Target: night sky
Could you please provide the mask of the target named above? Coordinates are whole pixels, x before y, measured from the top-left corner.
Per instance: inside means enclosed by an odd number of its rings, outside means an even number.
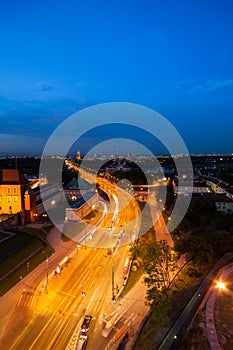
[[[0,154],[41,154],[44,145],[49,136],[62,121],[77,111],[95,104],[110,102],[129,102],[143,105],[157,111],[165,117],[176,127],[191,153],[232,153],[233,101],[233,4],[232,0],[181,1],[177,0],[119,1],[56,1],[52,0],[28,1],[9,0],[0,2]],[[96,144],[102,140],[99,133],[96,137]],[[85,143],[79,147],[84,151]],[[157,153],[162,152],[158,146]]]

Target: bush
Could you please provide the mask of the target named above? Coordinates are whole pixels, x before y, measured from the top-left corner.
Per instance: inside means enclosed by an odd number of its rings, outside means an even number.
[[[187,271],[188,276],[191,277],[200,278],[202,275],[202,273],[201,273],[195,269],[191,267],[189,267]]]

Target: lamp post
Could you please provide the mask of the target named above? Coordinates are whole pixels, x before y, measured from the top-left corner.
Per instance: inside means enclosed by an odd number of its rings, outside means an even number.
[[[112,301],[115,302],[115,298],[114,289],[115,291],[114,284],[114,276],[115,278],[114,273],[114,265],[112,265]]]
[[[48,257],[46,252],[46,292],[48,295]]]
[[[217,289],[218,287],[220,298],[220,305],[222,302],[222,293],[226,288],[226,286],[224,282],[220,280],[221,281],[217,281],[216,284]]]
[[[46,292],[48,295],[48,256],[46,251],[42,251],[42,253],[44,253],[46,257]]]

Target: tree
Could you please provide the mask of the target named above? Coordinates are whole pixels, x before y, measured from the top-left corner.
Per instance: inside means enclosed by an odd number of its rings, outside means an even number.
[[[212,245],[207,240],[200,236],[193,234],[192,234],[182,240],[176,241],[175,246],[175,250],[181,254],[186,254],[188,260],[192,260],[192,261],[195,266],[195,264],[202,265],[211,262],[214,254]]]
[[[171,275],[174,270],[176,265],[173,257],[172,250],[169,245],[167,245],[166,241],[158,241],[160,242],[154,240],[150,241],[146,241],[140,244],[139,248],[135,248],[135,252],[141,257],[144,270],[146,274],[144,280],[148,288],[147,293],[147,301],[151,306],[161,300],[162,296],[167,295],[168,290],[171,278]]]
[[[192,200],[190,206],[186,215],[186,219],[191,222],[194,226],[200,225],[204,226],[210,222],[214,218],[218,215],[216,207],[214,201],[210,198],[192,198]]]
[[[227,252],[233,250],[233,237],[231,233],[224,230],[216,230],[213,232],[209,232],[207,236],[207,238],[211,244],[212,245],[215,258],[218,259]]]

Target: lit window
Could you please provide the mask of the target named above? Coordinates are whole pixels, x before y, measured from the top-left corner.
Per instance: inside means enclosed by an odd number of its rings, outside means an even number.
[[[18,202],[18,196],[14,196],[13,199],[14,202]]]
[[[7,202],[11,202],[12,201],[12,197],[11,196],[7,196]]]

